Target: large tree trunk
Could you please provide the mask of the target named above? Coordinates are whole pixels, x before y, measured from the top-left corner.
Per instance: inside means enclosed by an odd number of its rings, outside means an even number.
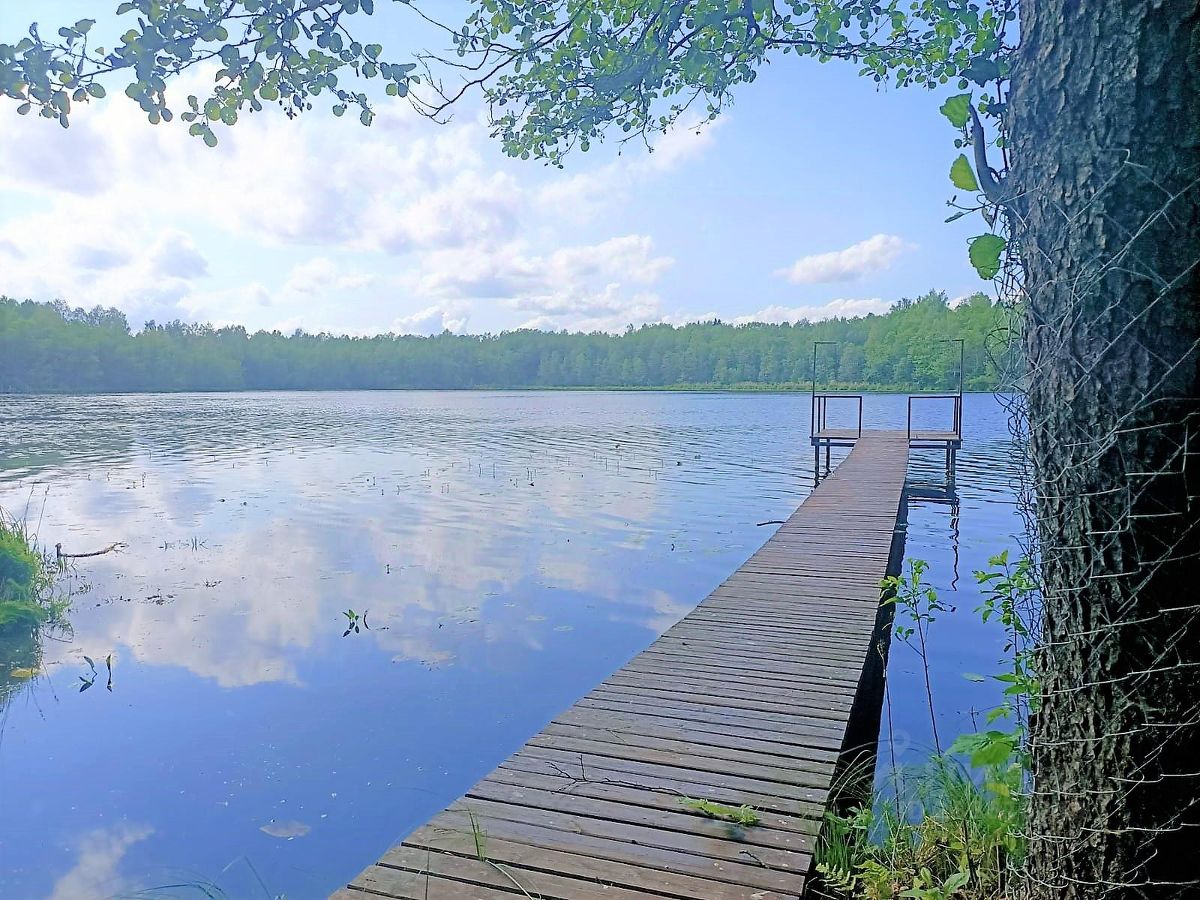
[[[1026,349],[1030,370],[1028,406],[1044,590],[1043,700],[1032,721],[1031,882],[1035,894],[1048,897],[1185,896],[1200,886],[1200,475],[1200,362],[1200,13],[1194,0],[1023,0],[1009,111],[1014,225],[1028,293]]]

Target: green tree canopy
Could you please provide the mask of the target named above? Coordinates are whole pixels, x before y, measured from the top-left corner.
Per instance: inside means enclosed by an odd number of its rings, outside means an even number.
[[[901,301],[889,314],[811,323],[730,325],[715,321],[680,326],[648,325],[619,334],[550,332],[525,329],[493,335],[384,335],[361,337],[267,331],[249,333],[243,327],[151,322],[135,333],[118,310],[0,299],[0,392],[73,392],[206,390],[603,387],[808,388],[814,340],[835,342],[817,355],[817,374],[820,386],[944,390],[958,385],[958,338],[964,341],[964,382],[971,389],[990,389],[998,383],[998,368],[988,351],[988,340],[1006,314],[980,294],[951,308],[940,291],[919,298]]]
[[[74,105],[105,97],[105,82],[118,82],[154,124],[175,118],[165,93],[170,79],[203,62],[219,64],[209,96],[190,96],[180,117],[196,136],[215,144],[215,125],[234,125],[240,114],[278,103],[291,116],[311,109],[316,98],[324,98],[336,116],[356,107],[363,124],[370,125],[373,113],[365,82],[381,80],[385,94],[404,97],[422,81],[418,65],[431,72],[431,88],[412,98],[421,110],[436,116],[473,86],[482,88],[507,153],[544,158],[556,163],[574,146],[585,150],[611,126],[630,136],[665,129],[698,100],[710,120],[718,114],[733,87],[754,80],[760,67],[775,53],[854,61],[868,77],[902,86],[984,85],[1003,78],[1008,66],[1004,33],[1015,16],[1015,4],[1001,0],[926,0],[880,3],[869,0],[550,0],[481,0],[463,25],[442,26],[455,47],[451,55],[421,54],[413,61],[388,61],[381,44],[356,39],[356,29],[375,12],[376,0],[124,0],[114,10],[130,25],[110,49],[92,42],[93,18],[48,29],[35,24],[13,43],[0,43],[0,94],[14,100],[20,113],[34,112],[68,127]]]

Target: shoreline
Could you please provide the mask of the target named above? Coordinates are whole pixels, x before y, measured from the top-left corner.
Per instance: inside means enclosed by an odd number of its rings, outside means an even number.
[[[762,384],[749,383],[733,385],[598,386],[483,386],[461,387],[337,387],[318,388],[256,387],[233,389],[195,389],[179,390],[169,389],[122,391],[66,391],[12,392],[0,390],[0,397],[16,398],[74,396],[138,396],[165,395],[298,393],[315,394],[368,392],[373,393],[683,393],[736,394],[807,394],[812,392],[812,385]],[[877,386],[839,385],[818,388],[819,392],[857,394],[955,394],[955,389],[923,388],[889,385]],[[989,387],[985,388],[964,388],[963,394],[1013,394],[1019,391]]]

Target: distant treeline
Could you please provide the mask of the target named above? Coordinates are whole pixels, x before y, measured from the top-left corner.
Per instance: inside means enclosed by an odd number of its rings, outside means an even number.
[[[981,294],[951,308],[944,293],[933,292],[918,299],[900,301],[887,314],[812,323],[731,325],[715,321],[680,326],[648,325],[617,335],[520,330],[493,335],[385,335],[361,337],[269,332],[173,322],[132,332],[122,312],[114,309],[74,309],[61,302],[50,304],[0,298],[0,392],[106,392],[232,390],[539,388],[802,387],[810,383],[814,341],[835,342],[818,347],[818,380],[825,386],[929,390],[947,389],[957,384],[958,347],[945,341],[961,337],[965,343],[965,383],[968,389],[989,389],[997,386],[997,372],[989,357],[1005,314]]]

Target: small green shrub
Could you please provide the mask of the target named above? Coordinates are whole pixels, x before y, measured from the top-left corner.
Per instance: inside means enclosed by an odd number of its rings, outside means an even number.
[[[991,570],[974,573],[986,596],[978,611],[985,622],[994,621],[1005,628],[1005,671],[990,677],[1005,685],[1001,704],[985,716],[986,729],[960,735],[944,753],[938,739],[927,635],[938,614],[947,610],[931,587],[920,580],[928,565],[922,560],[911,561],[908,574],[885,580],[883,587],[903,620],[896,625],[895,636],[915,652],[924,670],[926,697],[938,752],[920,768],[905,770],[893,768],[883,789],[869,787],[847,812],[827,811],[816,853],[816,867],[820,877],[814,891],[824,896],[857,900],[1000,900],[1010,896],[1014,872],[1022,865],[1025,851],[1024,831],[1028,777],[1025,721],[1037,705],[1039,687],[1029,652],[1037,637],[1029,624],[1038,599],[1034,567],[1026,558],[1011,563],[1006,552],[990,558]],[[991,727],[1004,719],[1012,726],[1007,731]],[[861,773],[848,783],[862,784]]]
[[[896,774],[895,783],[886,791],[878,791],[845,814],[827,811],[817,854],[817,868],[823,877],[823,892],[828,896],[861,898],[865,900],[968,898],[986,900],[1005,897],[1012,870],[1023,857],[1024,800],[1020,790],[1024,772],[1016,760],[982,769],[965,766],[952,757],[935,757],[921,768]]]

